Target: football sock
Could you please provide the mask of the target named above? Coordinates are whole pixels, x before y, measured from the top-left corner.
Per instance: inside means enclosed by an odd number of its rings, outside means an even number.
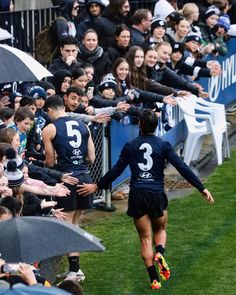
[[[155,266],[154,265],[147,267],[147,270],[152,284],[153,280],[157,280],[159,283],[159,279]]]
[[[69,267],[69,271],[77,272],[80,268],[79,265],[79,256],[70,256],[72,257],[68,257]]]
[[[157,245],[156,248],[156,253],[158,252],[163,255],[164,255],[165,251],[165,247],[162,245]]]

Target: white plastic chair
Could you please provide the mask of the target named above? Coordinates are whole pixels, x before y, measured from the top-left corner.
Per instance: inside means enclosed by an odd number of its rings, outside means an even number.
[[[188,135],[186,141],[184,145],[184,149],[183,153],[184,157],[184,162],[189,165],[191,161],[197,160],[200,154],[203,140],[205,135],[211,135],[214,143],[217,156],[218,165],[222,165],[223,151],[224,146],[224,157],[229,157],[230,155],[228,139],[227,134],[227,125],[226,123],[224,106],[217,104],[211,103],[204,105],[202,104],[209,102],[203,101],[193,96],[183,97],[177,97],[177,101],[180,108],[183,112],[188,131]],[[197,120],[201,118],[201,121]],[[197,113],[200,111],[202,113]]]

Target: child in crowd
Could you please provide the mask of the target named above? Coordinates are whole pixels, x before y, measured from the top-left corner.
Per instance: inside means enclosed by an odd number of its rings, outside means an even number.
[[[27,142],[27,135],[34,121],[34,115],[28,108],[24,107],[17,110],[14,119],[14,123],[9,124],[7,127],[15,129],[19,134],[20,138],[20,146],[18,149],[18,154],[21,155],[23,154],[26,148]]]
[[[218,8],[216,6],[212,5],[206,10],[204,17],[204,21],[200,23],[199,24],[199,28],[200,26],[202,41],[203,39],[202,53],[205,54],[211,53],[216,55],[221,54],[219,55],[224,55],[225,53],[225,47],[221,40],[216,38],[214,31],[219,19],[220,12]]]
[[[78,67],[73,71],[72,76],[72,87],[76,87],[80,89],[84,92],[86,92],[86,86],[88,82],[88,78],[86,73],[84,69],[80,67]]]
[[[12,108],[8,107],[6,107],[1,109],[0,110],[0,119],[3,123],[6,126],[11,123],[14,122],[14,118],[15,112]]]
[[[12,128],[2,128],[0,131],[0,142],[5,143],[9,143],[16,152],[18,152],[18,150],[20,147],[20,138],[19,133],[18,131]]]
[[[152,21],[151,26],[151,36],[148,37],[141,46],[141,47],[145,49],[149,47],[164,41],[166,40],[165,36],[166,30],[166,21],[162,19],[155,19],[155,17]]]

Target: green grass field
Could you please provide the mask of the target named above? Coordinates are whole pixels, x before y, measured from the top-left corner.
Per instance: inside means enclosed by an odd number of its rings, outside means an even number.
[[[149,279],[144,265],[140,256],[139,241],[131,219],[124,214],[116,214],[99,222],[95,225],[86,226],[85,229],[102,239],[107,251],[103,253],[85,253],[81,255],[81,266],[86,275],[86,280],[83,285],[85,295],[142,295],[155,293],[173,295],[202,295],[232,295],[236,294],[236,218],[236,151],[234,151],[230,160],[226,161],[222,166],[218,167],[206,182],[206,186],[212,193],[215,199],[215,205],[209,205],[202,199],[200,194],[195,190],[187,197],[169,202],[168,240],[167,245],[166,258],[171,270],[171,277],[169,281],[163,282],[161,290],[149,290]]]

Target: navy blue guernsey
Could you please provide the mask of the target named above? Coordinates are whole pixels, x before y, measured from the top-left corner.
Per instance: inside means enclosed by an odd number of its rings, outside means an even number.
[[[141,135],[124,146],[121,152],[119,159],[110,171],[99,180],[98,184],[99,188],[108,189],[110,183],[116,179],[129,164],[131,172],[130,189],[142,189],[157,192],[164,192],[164,174],[165,162],[166,160],[172,164],[184,178],[201,192],[205,189],[201,182],[198,178],[182,160],[178,156],[175,152],[170,143],[164,141],[154,135]]]
[[[65,116],[57,119],[54,123],[56,130],[56,135],[52,142],[57,154],[58,165],[58,169],[63,172],[68,172],[77,171],[76,175],[81,174],[88,172],[88,169],[86,161],[88,140],[89,136],[89,132],[85,124],[81,121],[75,120],[69,116]]]

